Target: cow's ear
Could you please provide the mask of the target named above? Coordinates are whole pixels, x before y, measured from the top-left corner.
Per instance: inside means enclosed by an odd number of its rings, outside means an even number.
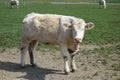
[[[67,27],[72,28],[74,23],[73,21],[74,20],[70,18],[69,21],[69,26]]]
[[[73,20],[71,19],[69,19],[69,21],[65,23],[64,24],[65,27],[68,28],[72,28],[73,26]]]
[[[64,26],[67,28],[72,28],[72,25],[70,25],[65,23]]]
[[[85,27],[87,31],[88,30],[89,30],[95,27],[94,23],[90,22],[88,23],[87,23]]]

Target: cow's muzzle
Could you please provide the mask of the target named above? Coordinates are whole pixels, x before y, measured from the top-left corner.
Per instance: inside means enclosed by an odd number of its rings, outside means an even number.
[[[81,41],[81,39],[79,38],[75,38],[74,42],[76,43],[80,43]]]

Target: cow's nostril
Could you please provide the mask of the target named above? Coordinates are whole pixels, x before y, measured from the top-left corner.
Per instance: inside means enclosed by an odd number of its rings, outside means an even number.
[[[79,38],[75,38],[75,42],[80,43],[81,41],[81,39]]]

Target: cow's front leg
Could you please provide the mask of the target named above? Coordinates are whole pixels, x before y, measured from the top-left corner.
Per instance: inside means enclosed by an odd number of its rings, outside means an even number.
[[[64,62],[64,70],[65,74],[68,74],[70,71],[68,63],[68,56],[63,56]]]
[[[71,72],[75,72],[77,68],[76,69],[75,58],[75,54],[73,55],[71,55],[71,70],[72,68]]]
[[[60,44],[61,54],[63,55],[64,63],[64,70],[65,74],[68,74],[70,71],[68,63],[69,54],[67,50],[67,48],[65,44]]]

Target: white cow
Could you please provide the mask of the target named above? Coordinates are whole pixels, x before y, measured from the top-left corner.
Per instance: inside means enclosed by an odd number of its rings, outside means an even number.
[[[19,4],[19,0],[10,0],[10,4],[12,9],[14,5],[16,5],[18,9]]]
[[[106,8],[106,1],[104,0],[99,0],[99,7],[102,8]]]
[[[78,52],[79,48],[79,43],[83,41],[82,40],[84,36],[85,28],[87,29],[91,29],[95,26],[94,25],[92,22],[86,23],[85,22],[83,19],[76,18],[76,17],[60,15],[50,14],[43,14],[31,13],[27,15],[26,15],[23,21],[22,34],[21,52],[21,66],[24,67],[25,65],[25,55],[28,49],[30,57],[30,62],[32,65],[33,66],[35,65],[34,61],[34,57],[33,55],[34,49],[38,41],[47,44],[54,44],[59,45],[61,50],[61,54],[63,55],[64,63],[64,70],[67,75],[70,71],[68,64],[68,58],[70,55],[71,59],[71,70],[73,73],[76,69],[76,66],[74,61],[74,57],[77,52]]]

